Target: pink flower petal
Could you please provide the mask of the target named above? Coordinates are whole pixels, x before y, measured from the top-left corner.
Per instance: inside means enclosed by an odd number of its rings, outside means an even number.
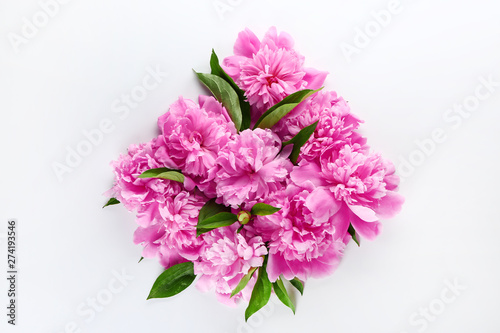
[[[247,28],[245,30],[239,33],[233,49],[235,55],[250,58],[256,53],[257,53],[260,48],[261,44],[259,40],[255,34]]]
[[[404,202],[404,197],[397,193],[393,191],[389,192],[380,200],[379,205],[376,209],[377,217],[385,219],[392,218],[401,211],[402,206]]]
[[[350,214],[354,215],[345,204],[344,204],[342,208],[332,217],[332,225],[334,226],[335,230],[335,231],[334,235],[335,239],[340,239],[344,238],[347,233],[348,235],[348,230],[350,223]]]
[[[306,207],[310,209],[312,213],[313,218],[317,220],[319,223],[323,223],[329,220],[332,216],[338,212],[342,205],[340,202],[336,201],[332,193],[329,191],[322,188],[317,188],[308,196],[305,202]]]
[[[370,208],[358,205],[348,205],[348,206],[354,214],[364,221],[369,222],[373,222],[378,220],[377,214],[371,209]]]
[[[326,78],[328,74],[328,72],[324,71],[320,71],[313,68],[304,68],[305,73],[306,73],[304,77],[303,78],[304,81],[308,82],[306,88],[315,90],[321,88],[323,85]]]
[[[315,163],[309,163],[305,162],[300,164],[299,163],[299,167],[294,167],[290,175],[293,182],[300,186],[301,185],[307,182],[310,182],[316,186],[321,186],[325,184],[325,182],[320,173],[321,171],[320,166]]]
[[[278,35],[276,27],[272,26],[265,35],[262,41],[262,47],[266,45],[273,50],[281,48],[288,50],[293,49],[294,43],[293,38],[287,32],[282,32]]]
[[[270,254],[269,257],[267,267],[267,271],[270,282],[274,282],[280,277],[278,276],[283,275],[285,279],[290,280],[295,277],[287,263],[281,255],[277,254]]]
[[[362,220],[357,216],[353,212],[351,215],[351,222],[356,232],[360,234],[364,238],[370,240],[374,240],[380,233],[382,229],[382,225],[379,221],[371,222],[366,222]]]

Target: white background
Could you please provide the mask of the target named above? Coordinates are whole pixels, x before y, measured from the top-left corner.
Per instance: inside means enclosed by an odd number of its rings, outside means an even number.
[[[21,36],[25,18],[30,20],[42,10],[37,1],[1,0],[0,5],[0,137],[1,141],[0,196],[0,268],[6,272],[6,230],[8,218],[18,219],[18,258],[19,262],[17,326],[6,325],[7,281],[0,273],[0,331],[5,332],[307,332],[311,331],[348,333],[481,332],[500,332],[499,193],[500,85],[473,108],[480,77],[500,83],[500,3],[496,0],[456,1],[402,0],[399,12],[352,57],[345,57],[340,45],[354,44],[358,29],[373,26],[372,11],[388,9],[389,0],[307,1],[222,0],[231,10],[217,12],[216,1],[77,1],[61,4],[57,13],[16,51],[9,39],[14,34]],[[407,200],[400,216],[384,223],[383,234],[374,242],[363,241],[359,249],[351,243],[337,272],[329,278],[307,281],[304,297],[298,297],[295,317],[285,306],[273,304],[243,326],[245,304],[233,309],[219,303],[213,293],[202,294],[194,286],[172,299],[146,301],[147,293],[162,267],[152,259],[138,264],[142,248],[133,244],[134,216],[119,206],[101,209],[106,199],[101,194],[111,186],[113,175],[108,164],[131,144],[146,141],[156,135],[156,120],[180,94],[193,100],[202,90],[191,70],[207,71],[210,51],[214,47],[221,58],[230,55],[238,32],[249,26],[260,38],[272,24],[294,36],[297,50],[306,56],[306,65],[331,72],[325,85],[348,99],[354,113],[366,121],[362,129],[373,149],[393,160],[405,178],[400,190]],[[60,182],[53,170],[53,162],[65,163],[68,147],[74,149],[85,139],[83,132],[97,128],[105,117],[113,121],[114,129]],[[148,66],[168,73],[168,77],[122,120],[112,106],[143,82]],[[472,110],[466,117],[446,118],[447,110],[468,101]],[[444,142],[428,144],[432,131],[440,128],[446,135]],[[98,296],[107,304],[93,313],[87,303]],[[122,284],[115,281],[115,274],[124,272],[134,278]],[[428,156],[418,152],[417,140],[427,141]],[[431,307],[432,320],[422,319],[419,310]],[[418,164],[412,172],[400,162],[411,159]],[[446,282],[459,284],[461,289],[454,294]],[[110,295],[110,284],[121,290]]]

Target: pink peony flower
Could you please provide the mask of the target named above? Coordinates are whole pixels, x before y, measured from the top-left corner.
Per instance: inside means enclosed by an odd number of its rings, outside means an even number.
[[[216,161],[215,180],[217,195],[225,205],[235,208],[244,203],[249,204],[256,201],[264,200],[269,194],[282,188],[292,166],[291,162],[285,157],[277,156],[281,148],[281,140],[269,129],[244,130],[225,146],[220,152]]]
[[[327,73],[303,67],[304,57],[298,54],[293,48],[293,39],[286,33],[277,34],[276,27],[271,27],[261,42],[249,29],[240,32],[234,47],[235,55],[225,58],[223,62],[224,69],[235,81],[238,86],[245,91],[245,95],[252,106],[255,113],[252,117],[257,118],[265,111],[288,95],[302,89],[317,89],[321,87],[326,77]]]
[[[120,156],[118,160],[111,163],[115,174],[115,179],[114,186],[105,194],[111,197],[116,197],[129,211],[138,210],[138,220],[141,225],[147,225],[154,219],[156,204],[164,201],[166,197],[173,196],[181,192],[183,188],[182,184],[172,181],[160,179],[146,179],[138,178],[144,171],[165,166],[155,158],[155,154],[158,148],[158,140],[154,139],[146,144],[136,145],[131,145],[128,150],[128,154]]]
[[[312,185],[317,188],[313,192],[319,191],[323,193],[321,197],[323,202],[335,213],[334,222],[337,237],[345,237],[350,222],[359,234],[368,239],[374,239],[380,232],[381,226],[377,219],[392,217],[399,212],[405,199],[396,192],[399,179],[395,174],[395,169],[392,163],[382,159],[379,154],[371,154],[364,150],[357,150],[346,144],[340,151],[324,151],[319,160],[310,162],[303,159],[291,173],[291,179],[301,186],[308,186]]]
[[[134,234],[134,243],[144,245],[143,257],[150,258],[158,255],[162,264],[167,268],[177,263],[188,260],[196,260],[199,256],[199,250],[202,244],[202,239],[196,237],[196,227],[200,210],[207,200],[204,196],[191,193],[186,191],[182,191],[175,197],[170,196],[165,198],[165,202],[160,205],[158,209],[161,217],[155,219],[153,223],[146,227],[139,227]]]
[[[207,291],[215,287],[219,300],[227,304],[234,304],[237,299],[242,298],[248,301],[255,282],[256,274],[244,290],[230,299],[230,295],[240,281],[249,271],[252,267],[261,267],[263,263],[263,256],[267,254],[267,250],[260,236],[247,235],[244,230],[240,233],[237,233],[239,225],[235,224],[228,227],[219,228],[203,235],[204,244],[200,252],[200,259],[194,262],[194,268],[195,274],[202,275],[197,283],[197,287],[203,291]]]
[[[392,217],[401,210],[404,199],[397,192],[399,181],[392,163],[371,152],[365,138],[357,132],[362,120],[352,114],[346,101],[335,92],[321,90],[305,99],[270,129],[248,129],[238,132],[227,111],[214,97],[199,96],[198,103],[179,97],[157,121],[162,134],[146,144],[130,146],[128,152],[112,163],[115,175],[114,185],[106,194],[121,201],[128,210],[136,212],[138,226],[133,235],[134,243],[143,245],[142,255],[146,258],[157,258],[166,269],[183,262],[192,262],[198,279],[196,286],[204,292],[214,288],[219,301],[233,306],[241,299],[248,301],[257,282],[258,271],[266,264],[266,273],[273,283],[279,278],[304,280],[328,276],[338,267],[347,243],[351,240],[352,226],[358,235],[371,240],[381,232],[380,219]],[[240,32],[234,46],[234,54],[223,60],[222,67],[243,91],[251,109],[252,124],[267,110],[295,92],[305,89],[318,90],[323,84],[328,73],[304,67],[305,58],[295,50],[292,37],[271,27],[260,41],[250,29]],[[209,200],[225,206],[237,215],[238,222],[197,236],[197,225],[200,211]],[[317,123],[315,130],[301,147],[296,166],[288,158],[294,145],[282,146],[282,142],[290,140],[306,127]],[[167,168],[178,170],[185,176],[183,183],[162,179],[138,178],[145,170]],[[281,208],[276,213],[263,216],[251,208],[258,202]],[[254,272],[246,287],[231,298],[231,293],[249,272]],[[213,213],[219,210],[208,204],[205,208]]]
[[[297,134],[304,128],[312,124],[317,121],[319,121],[314,133],[301,149],[301,153],[298,159],[317,160],[323,151],[333,149],[340,149],[346,144],[364,146],[367,140],[355,131],[359,126],[362,121],[351,113],[348,105],[343,98],[338,96],[335,92],[325,91],[320,91],[300,104],[285,117],[278,122],[274,128],[275,132],[285,141],[289,140]]]
[[[345,246],[342,238],[338,239],[334,237],[335,233],[332,217],[335,212],[329,204],[329,202],[324,200],[326,189],[315,190],[311,183],[308,188],[290,184],[286,189],[273,195],[268,201],[271,205],[282,208],[279,212],[266,216],[257,216],[253,224],[257,234],[262,234],[265,242],[269,242],[269,260],[267,269],[270,280],[275,281],[281,274],[288,280],[297,277],[302,280],[312,277],[322,277],[332,273],[339,263]]]
[[[192,101],[181,98],[170,106],[170,110],[158,119],[158,124],[162,132],[163,145],[157,151],[157,158],[170,168],[179,169],[203,190],[208,189],[211,185],[206,183],[208,172],[214,165],[219,150],[236,134],[236,130],[225,109],[212,97],[200,96],[199,106]]]

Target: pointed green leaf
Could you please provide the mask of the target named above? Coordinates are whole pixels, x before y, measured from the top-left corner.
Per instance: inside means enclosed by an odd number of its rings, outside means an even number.
[[[226,80],[226,76],[230,78],[233,82],[234,84],[234,80],[230,77],[225,72],[220,65],[218,57],[213,48],[210,60],[211,74],[216,75],[224,79],[229,83],[230,83],[233,88],[233,89],[238,86],[234,85],[233,85],[229,82],[231,81]]]
[[[322,89],[321,87],[320,89],[316,90],[305,89],[305,90],[298,91],[284,98],[283,100],[276,104],[263,114],[257,121],[254,128],[270,128],[274,126],[280,119],[286,115],[292,110],[299,104],[308,97]]]
[[[218,101],[225,107],[235,126],[237,130],[241,130],[242,119],[242,115],[238,96],[234,89],[225,80],[218,76],[213,74],[209,74],[199,73],[195,72],[198,77],[203,84],[209,89]]]
[[[273,288],[277,296],[281,301],[281,302],[292,310],[295,315],[295,306],[290,298],[286,289],[280,276],[280,278],[278,278],[276,282],[273,283]]]
[[[245,312],[245,321],[255,313],[267,304],[270,298],[272,290],[272,284],[269,280],[266,269],[267,265],[268,256],[266,254],[264,261],[263,266],[259,268],[258,276],[254,287],[251,296],[248,306]]]
[[[293,143],[293,148],[291,153],[289,157],[293,164],[296,164],[300,152],[300,148],[306,143],[314,132],[316,128],[319,121],[318,121],[304,128],[296,135],[290,140],[283,143],[282,145],[285,146]]]
[[[359,248],[360,244],[360,243],[357,237],[356,232],[353,226],[351,225],[353,224],[350,224],[348,229],[348,233],[352,236],[353,241],[358,245]]]
[[[197,224],[197,236],[210,231],[217,228],[231,225],[237,221],[237,215],[229,212],[221,212],[205,219]]]
[[[104,208],[108,206],[115,205],[120,203],[120,201],[115,198],[110,198],[108,201],[102,208]]]
[[[303,283],[297,278],[295,278],[289,281],[303,296],[303,294],[304,288]]]
[[[139,263],[145,258],[143,257],[142,256],[138,262]]]
[[[230,297],[232,297],[239,293],[240,292],[245,288],[257,269],[257,267],[253,267],[255,268],[251,268],[247,274],[243,277],[237,286],[232,292]]]
[[[158,298],[165,298],[173,296],[181,292],[189,286],[195,280],[194,265],[192,262],[185,262],[173,266],[163,272],[155,281],[147,299]]]
[[[220,77],[230,84],[237,94],[239,100],[242,116],[242,122],[240,130],[242,131],[246,129],[250,128],[251,119],[250,110],[250,104],[246,100],[243,90],[238,87],[234,81],[222,68],[219,63],[219,60],[214,50],[213,49],[210,61],[211,73]]]
[[[179,171],[166,168],[158,168],[154,169],[151,169],[146,171],[141,174],[138,178],[154,178],[165,179],[183,183],[185,178],[183,174]]]
[[[231,212],[230,208],[225,206],[221,204],[217,204],[215,198],[206,202],[199,212],[198,221],[198,223],[218,213],[223,212]]]
[[[197,236],[205,232],[207,232],[215,228],[205,228],[206,224],[211,221],[205,222],[204,221],[220,213],[226,212],[230,214],[231,209],[221,204],[217,204],[214,198],[205,203],[205,204],[201,209],[198,217],[197,232]],[[205,223],[205,227],[204,226],[203,222]]]
[[[257,215],[261,216],[272,215],[282,209],[280,208],[274,207],[270,205],[262,203],[256,203],[251,209],[251,215]]]

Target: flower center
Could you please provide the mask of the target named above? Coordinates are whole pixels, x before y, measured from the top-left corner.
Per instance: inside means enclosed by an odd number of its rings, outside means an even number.
[[[265,65],[264,70],[260,70],[262,71],[259,73],[261,83],[266,84],[266,82],[269,87],[274,83],[277,83],[278,81],[277,77],[272,73],[270,73],[270,67],[269,65]]]
[[[193,131],[190,135],[188,139],[190,143],[199,143],[201,145],[203,138],[201,134],[197,131]]]

